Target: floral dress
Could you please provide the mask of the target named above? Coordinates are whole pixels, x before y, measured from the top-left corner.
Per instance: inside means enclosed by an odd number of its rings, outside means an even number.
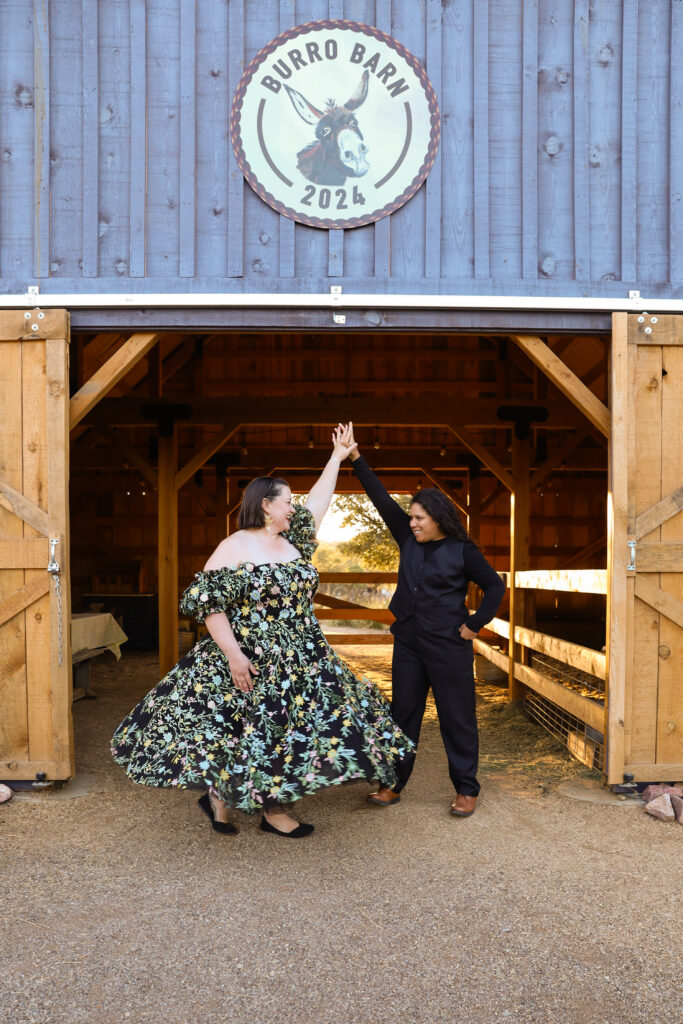
[[[238,567],[198,572],[181,599],[181,610],[202,622],[209,613],[226,612],[240,647],[258,669],[251,692],[245,695],[232,681],[227,658],[209,634],[204,637],[119,724],[112,741],[112,754],[133,781],[151,786],[214,787],[227,805],[252,813],[270,802],[291,803],[323,787],[362,778],[375,779],[389,788],[396,783],[394,764],[412,751],[413,745],[391,718],[389,705],[369,679],[358,679],[329,646],[311,607],[320,578],[310,559],[316,546],[313,516],[304,506],[296,506],[286,536],[302,555],[287,563],[242,564]]]

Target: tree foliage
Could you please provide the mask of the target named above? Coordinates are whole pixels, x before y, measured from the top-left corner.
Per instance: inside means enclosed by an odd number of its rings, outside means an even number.
[[[344,514],[343,526],[355,528],[357,532],[352,539],[341,542],[338,546],[347,559],[360,562],[363,569],[381,571],[397,571],[399,555],[398,548],[389,531],[369,499],[364,495],[337,495],[335,507]],[[395,500],[407,511],[411,499],[406,495],[394,495]]]

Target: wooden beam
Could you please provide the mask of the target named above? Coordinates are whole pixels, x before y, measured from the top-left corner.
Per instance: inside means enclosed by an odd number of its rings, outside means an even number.
[[[49,559],[49,548],[47,538],[0,538],[0,563],[3,569],[46,569]]]
[[[21,493],[13,488],[7,483],[0,479],[0,507],[8,509],[20,519],[47,537],[48,533],[48,514],[32,502]]]
[[[165,675],[178,660],[178,497],[175,485],[176,464],[177,429],[174,425],[171,436],[159,436],[158,489],[158,607],[159,629],[159,665],[161,676]]]
[[[233,477],[228,477],[227,482],[227,503],[228,509],[227,532],[228,535],[232,534],[237,531],[239,510],[241,504],[242,492],[239,487],[237,479]]]
[[[610,411],[549,347],[541,338],[531,335],[522,335],[512,334],[511,338],[546,375],[565,396],[607,437],[610,432]]]
[[[314,604],[332,608],[361,609],[366,607],[354,602],[344,600],[329,595],[323,594],[318,591],[314,597]]]
[[[627,769],[635,782],[650,782],[654,779],[665,779],[678,780],[683,778],[683,762],[675,763],[628,764]]]
[[[553,453],[549,457],[540,467],[538,467],[531,477],[530,486],[536,488],[544,480],[573,453],[586,436],[584,431],[577,430],[572,432],[563,444]]]
[[[229,497],[228,492],[230,484],[229,477],[223,473],[217,471],[216,477],[215,514],[215,529],[214,533],[216,546],[230,533],[229,524]]]
[[[683,485],[636,517],[635,526],[635,539],[639,540],[666,522],[683,509]]]
[[[115,451],[133,468],[139,471],[154,489],[158,488],[158,474],[151,464],[141,456],[138,450],[132,445],[115,429],[109,429],[105,427],[96,427],[97,433],[109,441]]]
[[[518,588],[580,593],[607,594],[607,571],[601,569],[597,570],[561,570],[533,570],[516,573],[515,584]]]
[[[468,520],[467,527],[469,535],[474,542],[478,544],[480,532],[482,504],[481,501],[481,477],[478,471],[477,473],[470,473],[468,483]]]
[[[481,502],[480,509],[480,513],[482,513],[500,497],[504,494],[508,495],[509,491],[505,485],[499,482],[498,482],[487,496]]]
[[[389,632],[377,630],[376,632],[354,633],[333,633],[329,632],[325,634],[327,640],[330,645],[334,647],[338,646],[359,645],[393,645],[394,641],[393,635]]]
[[[423,466],[421,472],[440,490],[451,500],[462,515],[467,519],[469,516],[469,505],[463,503],[459,497],[447,483],[440,477],[439,473],[432,470],[426,470]]]
[[[635,596],[678,625],[683,628],[683,603],[670,595],[650,580],[642,576],[637,576],[635,583]]]
[[[308,396],[294,403],[287,397],[225,398],[192,397],[188,402],[188,423],[220,426],[225,420],[227,400],[231,416],[242,425],[287,425],[332,427],[342,417],[352,420],[356,426],[420,426],[444,430],[450,425],[457,431],[474,429],[501,428],[512,423],[513,419],[501,420],[499,413],[501,402],[496,399],[462,398],[455,401],[453,396],[435,396],[421,405],[406,405],[405,398],[380,398],[372,395],[365,398],[320,397],[315,394],[316,383],[311,381]],[[105,399],[88,415],[88,422],[108,425],[148,426],[156,420],[164,404],[175,405],[175,400],[161,399],[152,411],[148,397]],[[515,399],[515,407],[546,412],[548,418],[536,425],[538,429],[567,429],[585,426],[585,420],[581,413],[569,402],[545,404],[536,399]]]
[[[159,336],[156,332],[133,334],[102,367],[101,366],[70,400],[70,428],[73,429],[94,407],[156,343]]]
[[[35,576],[24,586],[10,595],[0,602],[0,626],[15,616],[49,592],[50,578],[46,572],[43,576]]]
[[[530,557],[530,442],[529,437],[522,439],[517,437],[513,431],[512,446],[512,464],[514,487],[510,500],[510,567],[513,584],[510,588],[509,614],[513,638],[515,625],[526,626],[527,598],[524,592],[516,583],[517,573],[528,569]],[[510,646],[509,687],[509,699],[514,702],[523,699],[524,692],[523,687],[519,685],[519,678],[515,670],[517,662],[521,662],[525,655],[515,640],[511,640]]]
[[[375,583],[398,583],[398,572],[344,572],[322,571],[320,574],[320,583],[358,583],[362,584]]]
[[[558,568],[563,569],[568,569],[580,566],[584,560],[596,554],[603,549],[606,549],[607,541],[606,533],[602,535],[578,552],[562,562]]]
[[[217,452],[240,426],[239,421],[231,420],[223,423],[221,427],[203,447],[176,473],[175,486],[179,489]]]
[[[672,542],[668,543],[641,543],[637,544],[635,557],[637,572],[654,573],[683,573],[683,543]]]
[[[603,681],[606,677],[606,656],[600,652],[518,625],[515,629],[515,640],[524,646],[541,652],[559,661],[595,676]],[[486,627],[497,634],[509,639],[510,635],[510,623],[504,619],[494,618]]]
[[[335,609],[330,608],[326,609],[316,609],[315,614],[319,620],[364,620],[381,622],[389,624],[394,622],[395,618],[391,612],[386,609]]]
[[[474,638],[473,643],[474,651],[486,658],[507,675],[509,672],[510,661],[509,656],[505,654],[497,648],[478,638]]]
[[[490,452],[464,429],[458,425],[450,423],[448,428],[500,481],[511,492],[514,488],[512,475],[492,456]],[[503,425],[499,420],[495,426],[499,427]]]

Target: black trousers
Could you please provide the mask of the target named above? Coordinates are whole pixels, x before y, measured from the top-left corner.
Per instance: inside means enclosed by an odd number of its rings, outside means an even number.
[[[450,777],[458,794],[477,796],[480,788],[476,775],[478,764],[478,732],[476,718],[472,644],[468,642],[440,637],[416,631],[395,636],[392,666],[392,717],[417,747],[429,689],[433,692],[443,741],[448,760]],[[394,789],[399,793],[406,784],[414,767],[415,754],[397,765],[398,782]]]

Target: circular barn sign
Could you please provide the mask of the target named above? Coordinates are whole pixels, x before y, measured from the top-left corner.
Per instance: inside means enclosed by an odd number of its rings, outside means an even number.
[[[276,211],[307,225],[328,229],[349,228],[373,222],[395,211],[417,191],[433,165],[440,138],[438,102],[422,64],[397,41],[374,27],[349,21],[329,20],[303,24],[276,37],[256,55],[244,72],[234,98],[230,123],[231,138],[239,167],[256,193]]]

